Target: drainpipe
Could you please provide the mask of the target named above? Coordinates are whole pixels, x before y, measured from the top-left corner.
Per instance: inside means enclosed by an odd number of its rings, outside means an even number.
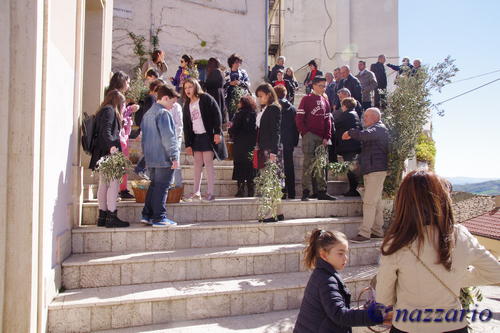
[[[269,40],[268,42],[269,35],[268,37],[269,17],[269,0],[265,0],[265,53],[264,51],[265,58],[264,81],[267,81],[268,69],[268,46]]]

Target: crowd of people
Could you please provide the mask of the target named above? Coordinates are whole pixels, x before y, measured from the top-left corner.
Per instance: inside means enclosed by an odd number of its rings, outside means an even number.
[[[268,161],[279,164],[284,172],[283,199],[294,199],[296,195],[293,152],[302,137],[303,166],[311,165],[317,146],[328,146],[329,160],[358,161],[359,169],[348,171],[349,189],[344,196],[359,196],[357,189],[360,175],[364,181],[363,220],[357,235],[350,242],[368,242],[371,238],[383,239],[382,259],[376,287],[377,301],[385,306],[408,311],[437,305],[444,309],[460,308],[459,293],[462,286],[500,282],[500,264],[465,228],[454,224],[449,184],[431,172],[413,171],[403,180],[395,201],[395,219],[384,237],[383,224],[382,191],[388,168],[388,131],[382,122],[380,109],[387,84],[383,54],[367,71],[365,60],[358,63],[359,74],[354,76],[347,64],[323,75],[314,59],[309,64],[310,70],[304,82],[308,93],[300,101],[298,108],[293,105],[298,84],[291,67],[285,67],[286,58],[279,57],[275,66],[269,71],[268,82],[258,85],[253,96],[249,76],[241,66],[244,58],[234,53],[227,60],[228,70],[224,71],[218,59],[209,58],[205,81],[199,82],[192,57],[183,54],[175,77],[166,78],[167,67],[162,51],[156,51],[142,69],[149,91],[140,101],[127,100],[125,95],[130,86],[130,78],[122,70],[114,73],[100,108],[96,115],[97,135],[89,167],[95,171],[99,158],[120,151],[128,157],[129,138],[140,136],[144,158],[137,165],[136,172],[147,172],[150,182],[140,222],[157,227],[169,227],[177,224],[167,217],[166,197],[171,186],[182,186],[180,167],[180,153],[183,147],[194,160],[194,192],[184,197],[185,202],[201,201],[213,202],[215,177],[214,159],[223,160],[228,157],[227,134],[233,142],[233,179],[237,181],[236,197],[255,196],[254,179]],[[389,312],[374,305],[364,309],[352,309],[350,292],[338,272],[345,268],[348,259],[349,243],[344,233],[317,229],[313,232],[304,253],[304,262],[313,272],[307,285],[294,332],[350,332],[351,326],[366,326],[393,322],[391,332],[467,332],[466,322],[444,322],[431,326],[418,322],[394,322]],[[117,216],[117,197],[130,198],[125,175],[122,180],[106,181],[99,179],[98,196],[99,212],[97,226],[111,228],[126,227],[130,224]],[[311,174],[303,167],[301,200],[336,200],[327,191],[327,171]],[[415,60],[412,67],[406,57],[401,66],[386,65],[402,74],[406,65],[412,75],[421,67],[420,60]],[[207,194],[201,195],[201,183],[203,167],[207,178]],[[261,222],[274,222],[285,219],[281,210],[277,217],[264,218]],[[420,281],[426,281],[426,288],[418,288]],[[466,270],[469,265],[475,266],[475,270]]]

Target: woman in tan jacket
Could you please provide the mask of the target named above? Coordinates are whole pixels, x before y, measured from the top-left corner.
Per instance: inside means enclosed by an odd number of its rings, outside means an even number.
[[[395,201],[395,218],[383,240],[381,261],[377,279],[376,296],[377,302],[394,307],[392,332],[416,332],[420,333],[445,332],[468,332],[466,317],[466,310],[462,310],[459,298],[461,288],[465,287],[500,283],[500,265],[497,258],[493,257],[466,228],[454,222],[451,205],[450,187],[448,182],[434,174],[424,171],[413,171],[404,178]],[[489,310],[477,308],[476,320],[483,320],[492,314]]]

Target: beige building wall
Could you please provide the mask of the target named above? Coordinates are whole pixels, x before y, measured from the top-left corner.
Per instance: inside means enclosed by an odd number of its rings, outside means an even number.
[[[94,61],[98,59],[101,67],[99,73],[110,73],[111,51],[112,1],[90,0],[11,0],[0,2],[0,43],[9,47],[1,47],[0,55],[0,115],[3,120],[0,124],[0,323],[0,332],[46,332],[47,307],[61,286],[61,263],[71,252],[71,229],[81,195],[81,187],[77,185],[81,178],[79,135],[79,123],[82,101],[86,99],[82,73],[84,48],[96,48],[95,44],[84,44],[86,4],[93,3],[101,14],[103,26],[93,31],[97,36],[96,42],[101,44],[101,52],[96,55]],[[103,90],[109,76],[104,74],[89,79],[86,84]]]
[[[149,48],[149,37],[151,29],[162,28],[159,34],[160,48],[166,52],[166,61],[169,68],[167,77],[174,76],[179,64],[180,57],[184,54],[192,55],[196,59],[206,59],[217,56],[223,65],[227,66],[227,59],[229,55],[236,52],[244,58],[243,68],[247,70],[254,89],[264,79],[266,52],[265,38],[267,33],[266,10],[266,1],[262,0],[255,1],[241,0],[175,0],[153,1],[114,0],[115,13],[113,29],[113,70],[120,69],[130,73],[132,68],[138,64],[138,59],[133,52],[133,44],[128,35],[129,31],[146,37],[145,47]],[[206,47],[201,47],[202,41],[206,41]]]
[[[282,50],[283,55],[287,57],[287,65],[292,67],[296,70],[304,66],[312,59],[316,59],[319,65],[319,69],[324,72],[331,71],[336,67],[346,64],[350,65],[354,75],[358,73],[357,64],[358,60],[365,60],[368,66],[377,61],[378,54],[385,54],[389,63],[399,63],[398,42],[398,0],[331,0],[327,1],[319,0],[284,0],[284,32]],[[304,79],[308,68],[305,67],[297,73],[299,81]],[[392,75],[389,78],[390,82],[396,76]],[[387,74],[392,72],[388,67]]]

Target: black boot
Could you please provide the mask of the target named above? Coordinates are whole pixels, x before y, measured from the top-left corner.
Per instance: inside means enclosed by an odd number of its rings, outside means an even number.
[[[236,195],[235,193],[235,197],[244,197],[244,192],[245,182],[243,181],[238,181],[237,184],[238,189]]]
[[[128,189],[126,190],[120,191],[119,194],[120,198],[123,199],[134,199],[134,196],[130,193]]]
[[[318,197],[317,195],[318,200],[336,200],[336,198],[330,195],[325,191],[318,191]]]
[[[255,190],[253,181],[249,180],[247,182],[247,188],[248,194],[247,192],[247,197],[254,197],[255,195]]]
[[[310,191],[308,189],[304,189],[306,190],[303,190],[303,194],[301,200],[304,201],[309,201],[309,197]]]
[[[99,215],[97,221],[97,226],[100,227],[104,227],[106,224],[107,215],[107,211],[103,210],[99,210]]]
[[[347,175],[349,182],[349,191],[343,194],[344,196],[353,197],[359,197],[360,195],[357,191],[358,181],[356,176],[352,171],[348,171]]]
[[[113,211],[115,212],[108,211],[105,227],[106,225],[106,228],[116,228],[129,227],[129,222],[123,221],[118,218],[117,214],[117,210]]]

